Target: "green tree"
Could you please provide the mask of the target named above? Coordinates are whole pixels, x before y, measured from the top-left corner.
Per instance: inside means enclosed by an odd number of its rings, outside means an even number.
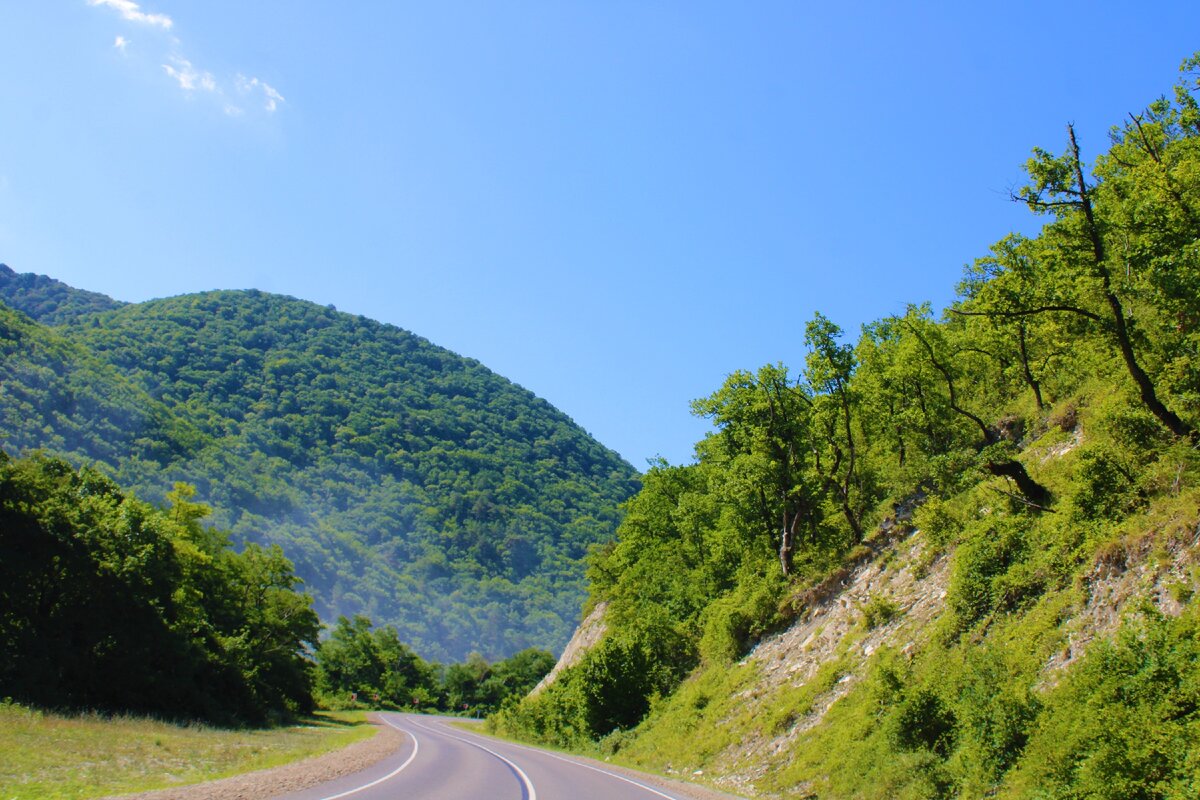
[[[857,361],[852,345],[838,343],[842,333],[840,328],[818,312],[806,327],[805,343],[810,349],[806,362],[805,378],[812,391],[812,412],[813,428],[821,434],[814,446],[814,468],[841,511],[856,540],[861,540],[864,534],[862,517],[867,499],[855,432],[859,402],[858,394],[851,384]]]
[[[717,393],[693,403],[693,412],[711,419],[719,431],[699,448],[702,458],[720,465],[716,472],[721,499],[735,507],[744,521],[760,528],[766,542],[773,542],[783,574],[790,574],[797,543],[804,537],[812,539],[821,519],[815,489],[808,477],[814,445],[811,424],[811,401],[803,387],[792,383],[783,365],[766,365],[755,374],[742,371],[732,373]]]

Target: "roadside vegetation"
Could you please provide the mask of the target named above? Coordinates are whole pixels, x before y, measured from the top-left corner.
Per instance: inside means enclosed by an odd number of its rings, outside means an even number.
[[[192,488],[179,483],[163,509],[141,502],[92,468],[75,469],[62,459],[44,456],[15,460],[0,454],[0,687],[4,696],[42,708],[148,714],[175,719],[199,719],[223,725],[262,725],[313,711],[311,668],[305,650],[318,640],[319,623],[308,596],[295,591],[298,581],[280,548],[249,545],[236,552],[226,534],[201,524],[209,509],[192,501]]]
[[[297,590],[299,582],[279,547],[233,549],[228,534],[204,524],[209,508],[194,501],[192,487],[178,483],[162,508],[142,502],[97,471],[45,455],[13,460],[0,453],[0,693],[0,797],[83,797],[116,792],[199,781],[303,758],[371,734],[359,712],[311,717],[318,704],[339,709],[395,708],[477,715],[492,712],[509,697],[525,695],[554,664],[550,653],[532,648],[493,664],[475,654],[463,662],[444,665],[425,661],[401,641],[394,627],[374,628],[366,617],[342,618],[323,642],[311,598]]]
[[[869,324],[853,339],[820,313],[804,329],[809,355],[797,373],[780,364],[735,373],[694,407],[716,430],[697,445],[694,465],[654,465],[627,509],[616,543],[597,554],[590,571],[592,602],[607,602],[605,638],[540,694],[506,706],[490,723],[497,732],[600,753],[653,769],[740,775],[757,791],[782,796],[833,798],[1044,797],[1195,797],[1200,790],[1200,653],[1196,646],[1200,543],[1200,123],[1200,55],[1185,61],[1176,90],[1113,128],[1109,149],[1086,168],[1075,129],[1067,127],[1060,155],[1038,148],[1026,166],[1030,182],[1012,195],[1047,220],[1039,236],[1006,236],[966,270],[955,302],[939,316],[922,304]],[[860,670],[850,650],[873,631],[906,624],[903,609],[883,598],[869,598],[856,610],[862,619],[816,674],[801,685],[761,683],[750,649],[835,596],[858,564],[887,553],[917,528],[928,559],[951,558],[943,611],[909,640],[871,653]],[[1105,576],[1138,569],[1140,592],[1104,610],[1124,622],[1080,653],[1072,649],[1071,621],[1087,608]],[[757,736],[779,745],[753,765],[737,763],[738,749]]]

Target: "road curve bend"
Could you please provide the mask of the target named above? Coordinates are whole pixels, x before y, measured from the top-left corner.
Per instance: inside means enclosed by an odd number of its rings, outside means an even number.
[[[405,733],[408,742],[392,756],[366,770],[306,790],[281,796],[281,800],[392,800],[407,798],[426,800],[692,800],[700,795],[650,783],[655,779],[633,777],[625,771],[618,772],[589,761],[549,751],[492,739],[448,725],[446,718],[405,714],[381,713],[382,722]],[[707,797],[723,797],[717,793],[700,790]]]

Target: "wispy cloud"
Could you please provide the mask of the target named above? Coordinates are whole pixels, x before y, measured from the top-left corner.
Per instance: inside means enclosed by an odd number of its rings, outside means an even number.
[[[258,78],[237,73],[232,81],[237,94],[243,98],[231,97],[235,91],[225,92],[229,82],[219,81],[213,73],[196,66],[183,55],[183,43],[173,32],[155,38],[163,48],[160,64],[164,73],[177,83],[180,89],[190,94],[196,92],[211,94],[221,101],[223,112],[230,117],[244,116],[252,95],[266,113],[273,114],[286,100],[277,89]],[[175,22],[165,14],[143,11],[140,5],[132,0],[86,0],[90,6],[107,8],[117,12],[126,21],[170,31],[174,29]],[[123,35],[117,35],[113,43],[115,49],[125,55],[131,42]]]
[[[89,5],[109,7],[117,11],[124,19],[135,22],[159,27],[166,29],[171,29],[174,23],[170,17],[164,14],[143,12],[140,8],[139,4],[130,0],[88,0]]]
[[[172,64],[163,64],[162,66],[166,73],[177,81],[182,89],[190,91],[198,89],[208,92],[217,92],[218,88],[214,76],[209,72],[196,69],[188,59],[178,56],[171,56]]]
[[[265,82],[255,77],[248,78],[240,73],[236,79],[236,84],[240,92],[244,94],[260,90],[265,99],[264,107],[267,112],[272,113],[276,111],[279,103],[286,102],[285,98],[273,87]]]

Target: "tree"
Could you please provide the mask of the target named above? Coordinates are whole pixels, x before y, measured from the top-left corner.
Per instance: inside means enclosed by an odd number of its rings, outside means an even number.
[[[1051,246],[1053,256],[1070,279],[1091,284],[1092,291],[1100,298],[1103,311],[1099,312],[1083,308],[1068,308],[1072,312],[1104,322],[1103,327],[1114,343],[1143,403],[1175,436],[1193,438],[1196,431],[1162,401],[1153,380],[1139,359],[1134,342],[1135,335],[1116,279],[1107,240],[1113,221],[1098,214],[1093,197],[1096,189],[1085,180],[1079,146],[1073,125],[1067,125],[1068,148],[1061,157],[1038,148],[1026,168],[1033,181],[1021,190],[1019,198],[1037,213],[1051,213],[1057,221],[1045,230],[1041,239]],[[1041,313],[1049,309],[1027,309],[1028,313]]]
[[[429,699],[436,695],[432,667],[399,639],[396,629],[391,626],[373,628],[370,618],[356,614],[352,619],[340,615],[330,636],[319,645],[316,652],[318,688],[327,695],[357,696],[359,701],[376,705],[409,706],[414,697]]]
[[[1051,363],[1060,368],[1072,336],[1089,335],[1099,319],[1081,309],[1070,285],[1056,286],[1048,295],[1049,281],[1038,281],[1040,242],[1013,233],[991,247],[991,255],[976,260],[968,269],[958,288],[959,301],[949,309],[951,314],[965,319],[971,335],[980,350],[998,363],[1000,384],[1012,384],[1012,371],[1032,394],[1039,412],[1047,407],[1043,376],[1052,372]],[[1030,309],[1070,313],[1026,313]]]
[[[720,431],[704,447],[704,455],[725,464],[727,497],[749,518],[757,518],[768,542],[774,542],[783,574],[790,574],[797,541],[803,533],[814,534],[820,515],[815,488],[806,478],[812,446],[811,401],[804,388],[791,382],[783,365],[766,365],[753,375],[742,370],[731,374],[717,393],[693,403],[693,412],[711,418]]]
[[[838,343],[842,333],[840,328],[818,312],[807,325],[805,341],[810,350],[806,362],[805,378],[812,392],[811,411],[814,430],[819,431],[819,439],[814,440],[814,467],[827,489],[834,497],[856,540],[861,540],[864,534],[862,522],[864,491],[855,432],[858,398],[857,392],[851,386],[856,363],[854,349],[851,345]]]
[[[927,308],[911,306],[903,320],[904,327],[925,352],[929,363],[942,378],[949,408],[962,417],[971,422],[981,435],[976,446],[983,468],[989,473],[1011,479],[1029,504],[1043,510],[1050,501],[1049,491],[1030,476],[1021,462],[1013,458],[1013,443],[1004,439],[997,428],[988,424],[963,403],[957,385],[960,377],[955,360],[956,352],[947,341],[946,330],[932,321]]]

